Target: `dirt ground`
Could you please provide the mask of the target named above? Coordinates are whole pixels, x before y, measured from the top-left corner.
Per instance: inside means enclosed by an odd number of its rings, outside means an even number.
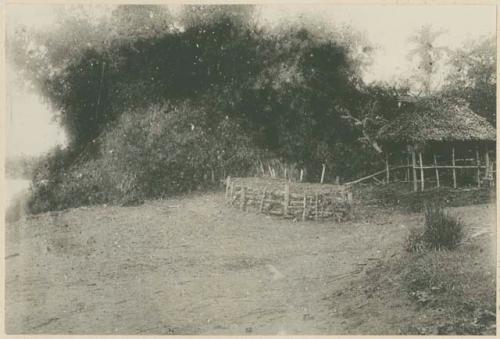
[[[135,207],[112,207],[100,206],[36,215],[6,226],[6,329],[9,334],[331,334],[397,334],[401,322],[410,321],[414,313],[409,302],[395,295],[387,295],[391,300],[391,308],[382,302],[369,304],[361,291],[356,294],[356,287],[368,269],[381,260],[400,255],[410,228],[422,223],[422,215],[382,211],[365,211],[353,221],[339,224],[332,222],[294,222],[237,210],[224,206],[223,193],[208,193],[203,195],[151,202]],[[494,224],[494,205],[479,205],[453,209],[475,230],[490,231]],[[353,316],[364,312],[364,317]]]

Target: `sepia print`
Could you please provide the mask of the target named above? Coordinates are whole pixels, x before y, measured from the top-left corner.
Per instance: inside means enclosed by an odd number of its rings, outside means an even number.
[[[6,334],[236,335],[495,335],[496,325],[496,6],[288,4],[224,5],[24,4],[6,3],[5,216],[5,328]]]

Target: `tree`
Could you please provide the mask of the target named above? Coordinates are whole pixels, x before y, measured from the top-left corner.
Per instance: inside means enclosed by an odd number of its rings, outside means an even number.
[[[269,32],[252,21],[253,6],[185,6],[179,18],[174,18],[161,6],[117,6],[109,17],[93,22],[78,13],[65,19],[54,31],[38,35],[34,46],[45,46],[46,52],[31,56],[26,53],[26,44],[19,44],[20,64],[37,79],[36,85],[60,114],[60,122],[66,129],[76,153],[89,152],[96,157],[100,156],[99,144],[106,134],[114,130],[123,114],[146,112],[148,107],[165,103],[175,107],[188,101],[213,107],[206,122],[207,128],[217,129],[223,124],[238,124],[254,145],[286,161],[307,168],[309,174],[316,175],[324,162],[341,176],[357,172],[349,167],[349,162],[338,157],[339,149],[349,156],[349,147],[360,147],[358,140],[366,130],[360,131],[343,117],[348,111],[353,117],[363,119],[366,112],[362,103],[366,103],[361,75],[370,58],[371,47],[360,35],[346,29],[336,30],[319,25],[283,26]],[[63,54],[64,44],[71,45],[70,58]],[[45,63],[52,71],[37,73]],[[167,114],[181,114],[182,110],[170,109]],[[62,33],[61,43],[53,33]],[[146,26],[156,28],[144,30]],[[67,40],[76,39],[74,44]]]
[[[437,46],[436,41],[445,31],[441,30],[437,31],[433,30],[431,25],[424,25],[419,29],[408,39],[416,46],[408,53],[408,58],[412,60],[417,57],[417,68],[412,78],[418,85],[417,89],[424,95],[429,96],[437,89],[436,76],[439,70],[438,64],[443,58],[448,51],[448,47]]]
[[[448,75],[443,90],[444,95],[462,99],[469,103],[471,109],[476,113],[486,118],[495,126],[496,124],[496,39],[493,35],[492,37],[485,37],[476,41],[470,41],[463,46],[452,51],[449,63],[451,70]]]

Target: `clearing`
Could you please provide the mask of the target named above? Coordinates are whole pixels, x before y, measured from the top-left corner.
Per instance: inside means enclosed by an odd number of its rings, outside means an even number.
[[[6,329],[9,334],[299,334],[398,334],[401,327],[413,321],[419,310],[399,293],[387,293],[379,296],[382,300],[367,297],[361,289],[367,273],[385,260],[403,255],[403,245],[410,228],[423,224],[422,214],[366,207],[358,210],[355,220],[339,224],[332,222],[294,222],[224,207],[223,193],[207,193],[159,201],[152,201],[136,207],[96,206],[30,216],[15,223],[6,224]],[[491,203],[450,209],[452,213],[463,217],[469,232],[482,235],[476,237],[490,254],[494,251],[495,208]],[[495,268],[494,253],[491,262],[493,273]]]

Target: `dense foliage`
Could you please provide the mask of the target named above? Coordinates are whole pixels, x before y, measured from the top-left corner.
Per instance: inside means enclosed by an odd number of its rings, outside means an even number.
[[[69,137],[69,147],[55,154],[41,167],[34,185],[35,196],[43,201],[42,192],[60,190],[56,198],[46,198],[55,206],[67,205],[70,200],[64,193],[87,196],[70,205],[94,201],[122,201],[126,195],[144,198],[186,191],[220,179],[225,175],[251,171],[257,162],[272,158],[304,170],[308,180],[318,180],[323,163],[328,167],[326,180],[347,180],[365,174],[382,165],[380,149],[373,137],[382,124],[398,115],[397,97],[408,90],[380,84],[366,85],[362,80],[362,73],[370,61],[372,46],[350,28],[341,29],[318,23],[283,24],[273,28],[261,26],[254,18],[253,6],[183,6],[179,15],[172,15],[166,6],[143,6],[116,6],[109,15],[89,15],[81,8],[65,11],[57,25],[47,32],[18,31],[8,39],[8,54],[21,70],[20,75],[44,96],[58,114],[57,118]],[[39,185],[41,178],[50,185]]]

